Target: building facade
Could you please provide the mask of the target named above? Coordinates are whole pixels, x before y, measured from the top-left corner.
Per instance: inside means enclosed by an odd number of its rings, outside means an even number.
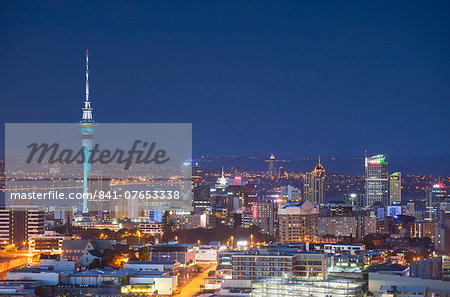
[[[356,239],[357,235],[357,216],[328,216],[324,217],[318,217],[318,236],[324,235],[347,236],[351,236]]]
[[[374,156],[365,158],[365,183],[366,187],[365,200],[365,206],[372,206],[376,203],[380,203],[385,206],[389,205],[389,185],[388,164],[384,155],[378,155]]]
[[[11,206],[1,209],[0,210],[0,247],[4,248],[9,244],[14,244],[18,247],[28,247],[29,238],[42,234],[44,234],[45,219],[44,214],[44,209],[38,206]]]
[[[389,185],[390,183],[390,204],[401,204],[401,172],[395,172],[390,175]]]
[[[327,261],[327,257],[325,253],[313,252],[298,252],[294,250],[286,250],[273,248],[259,248],[246,251],[242,254],[238,254],[232,255],[231,261],[232,265],[232,278],[236,280],[256,280],[266,278],[273,278],[287,276],[291,276],[312,279],[325,279],[326,275]]]
[[[279,241],[285,243],[299,242],[311,240],[313,237],[317,235],[317,229],[319,210],[319,206],[309,201],[303,202],[295,202],[285,203],[280,206],[278,210],[278,220],[279,234],[278,232]]]
[[[275,202],[269,201],[263,202],[252,202],[253,208],[252,206],[253,223],[258,227],[259,227],[262,233],[267,234],[271,236],[276,236],[277,227],[278,223],[278,219],[277,215],[278,206]]]
[[[307,172],[304,177],[304,182],[303,199],[304,201],[308,200],[318,204],[323,204],[325,201],[324,180],[325,178],[325,170],[319,159],[319,163],[312,172]]]

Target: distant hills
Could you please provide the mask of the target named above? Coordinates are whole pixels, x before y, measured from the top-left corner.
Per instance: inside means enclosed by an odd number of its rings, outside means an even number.
[[[422,175],[445,176],[450,174],[450,156],[434,157],[414,157],[387,155],[387,161],[389,164],[389,173],[399,171],[405,174]],[[267,171],[268,166],[267,157],[255,156],[251,157],[245,156],[234,156],[230,155],[224,156],[217,156],[210,155],[193,159],[204,168],[215,169],[221,168],[221,166],[228,170],[232,168],[238,168],[243,171]],[[334,173],[343,173],[349,175],[364,175],[364,157],[322,157],[321,162],[327,172]],[[311,171],[318,164],[318,158],[286,158],[278,157],[277,167],[283,166],[287,172],[302,172]]]

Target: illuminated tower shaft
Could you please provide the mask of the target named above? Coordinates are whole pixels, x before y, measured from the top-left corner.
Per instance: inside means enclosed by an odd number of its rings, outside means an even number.
[[[90,157],[93,146],[93,135],[95,127],[95,123],[92,114],[92,110],[89,99],[89,79],[88,56],[88,50],[86,50],[86,95],[84,105],[82,109],[83,113],[82,115],[82,119],[79,124],[80,129],[82,136],[82,146],[84,149],[83,179],[83,213],[88,213],[88,205],[87,201],[88,195],[88,179],[89,173],[91,169]]]
[[[268,159],[269,164],[268,171],[268,175],[270,178],[275,177],[276,173],[276,160],[274,155],[272,153],[269,160]]]

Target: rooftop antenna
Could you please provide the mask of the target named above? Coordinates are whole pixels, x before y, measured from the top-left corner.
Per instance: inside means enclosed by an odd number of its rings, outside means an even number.
[[[89,102],[89,70],[88,66],[89,60],[89,52],[87,48],[86,50],[86,93],[86,97],[85,101]]]

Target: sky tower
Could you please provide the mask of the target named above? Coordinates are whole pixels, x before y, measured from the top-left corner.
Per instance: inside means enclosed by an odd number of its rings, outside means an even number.
[[[91,169],[91,165],[89,160],[93,145],[93,135],[95,127],[95,123],[92,114],[92,110],[89,99],[89,70],[88,66],[89,58],[89,53],[86,49],[86,69],[85,76],[86,74],[85,89],[85,97],[84,106],[82,109],[82,119],[78,125],[80,129],[82,137],[82,146],[84,150],[83,179],[83,213],[88,213],[87,193],[88,191],[88,174]]]

